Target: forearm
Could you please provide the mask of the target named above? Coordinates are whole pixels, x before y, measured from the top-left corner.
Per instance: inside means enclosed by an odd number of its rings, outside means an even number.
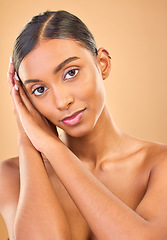
[[[55,171],[86,220],[98,239],[102,240],[103,239],[110,240],[112,236],[114,240],[123,239],[133,240],[144,239],[153,239],[154,234],[153,229],[150,224],[146,221],[134,211],[132,210],[107,189],[82,163],[55,135],[43,117],[36,112],[32,105],[28,100],[23,92],[20,86],[18,92],[13,89],[13,97],[19,114],[20,114],[23,124],[24,129],[35,148],[44,153],[49,160]],[[31,155],[31,164],[27,166],[28,161],[22,161],[21,168],[21,177],[24,178],[24,175],[27,174],[23,182],[23,188],[21,185],[21,192],[20,199],[23,199],[23,206],[29,205],[28,206],[30,210],[32,203],[26,202],[24,199],[27,193],[31,201],[33,193],[38,193],[39,196],[46,197],[44,193],[48,192],[45,188],[41,191],[39,184],[40,176],[43,175],[44,165],[42,168],[41,161],[37,160],[34,166]],[[41,179],[42,185],[49,186],[44,179]],[[37,190],[30,186],[33,184],[37,186]],[[23,160],[25,155],[20,152],[20,156],[23,156]],[[39,171],[42,175],[34,174]],[[36,204],[36,205],[40,204],[38,199]],[[152,236],[148,233],[152,230]],[[26,158],[30,154],[28,151]],[[35,178],[32,182],[32,180],[35,175]]]
[[[154,235],[154,230],[149,223],[130,208],[125,204],[103,185],[82,163],[64,144],[59,141],[52,139],[49,144],[50,148],[46,149],[45,154],[49,160],[64,185],[77,206],[81,212],[98,239],[111,239],[111,235],[114,240],[121,239],[129,239],[127,240],[136,239],[145,239],[149,238],[151,233]],[[59,157],[55,159],[55,153]]]
[[[58,201],[48,176],[40,155],[33,147],[30,142],[26,144],[21,143],[19,147],[20,176],[20,194],[18,206],[16,214],[14,230],[16,239],[23,239],[27,240],[32,239],[43,239],[47,240],[60,238],[65,239],[70,239],[70,233],[68,224],[64,213]]]

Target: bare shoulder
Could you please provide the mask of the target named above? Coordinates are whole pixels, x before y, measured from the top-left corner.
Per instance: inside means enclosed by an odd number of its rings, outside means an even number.
[[[8,171],[12,170],[16,169],[14,170],[19,170],[19,157],[12,157],[14,158],[10,158],[6,160],[0,162],[0,171],[5,170],[3,171]]]
[[[20,184],[19,173],[19,162],[18,157],[14,157],[16,158],[11,158],[4,161],[0,162],[0,211],[3,213],[4,208],[6,208],[6,206],[10,205],[18,200]]]
[[[167,164],[167,145],[165,144],[150,142],[145,142],[144,145],[145,150],[146,154],[145,156],[146,158],[144,159],[152,165],[152,169],[153,169],[158,166],[162,164]]]
[[[130,149],[130,154],[127,155],[131,155],[134,156],[138,155],[143,159],[143,163],[148,166],[152,168],[153,168],[166,162],[167,164],[167,144],[164,144],[155,142],[151,142],[140,139],[130,136],[128,136],[128,144],[127,149]]]
[[[167,145],[165,144],[153,142],[141,141],[141,146],[142,146],[140,151],[143,152],[143,165],[144,169],[148,169],[150,172],[150,180],[154,179],[153,178],[153,176],[155,176],[157,177],[155,178],[159,178],[159,182],[161,178],[162,181],[163,179],[161,175],[165,170],[167,173]],[[167,179],[167,174],[166,176],[166,181]],[[154,180],[156,181],[158,179]],[[150,182],[152,181],[148,181]],[[156,172],[156,175],[155,174]]]
[[[151,171],[149,185],[151,187],[155,185],[153,184],[157,185],[157,183],[160,185],[165,187],[166,185],[166,189],[164,188],[167,196],[167,175],[167,146],[166,144],[154,143],[150,143],[150,144],[147,150],[146,160],[145,161],[149,163],[151,166]],[[160,186],[159,187],[160,189]]]
[[[137,208],[136,211],[137,212],[146,219],[153,222],[157,223],[157,226],[162,227],[162,229],[166,229],[167,215],[166,216],[167,208],[167,173],[167,145],[158,143],[144,143],[145,150],[145,154],[146,153],[144,162],[149,165],[150,169],[150,175],[148,184],[147,189],[145,195],[140,203]],[[164,236],[167,236],[167,230],[163,232]]]
[[[15,216],[18,203],[20,188],[19,166],[19,159],[20,158],[16,157],[0,162],[0,211],[5,221],[10,239],[14,239],[12,237],[12,232]]]

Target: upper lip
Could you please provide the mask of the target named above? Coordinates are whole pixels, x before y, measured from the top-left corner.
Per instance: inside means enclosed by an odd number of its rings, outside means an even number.
[[[86,109],[85,107],[84,109],[77,111],[66,117],[61,120],[62,121],[63,121],[74,118],[76,116],[80,113]]]

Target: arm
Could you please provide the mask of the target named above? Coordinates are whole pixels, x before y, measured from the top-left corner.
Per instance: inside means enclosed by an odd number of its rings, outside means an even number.
[[[16,107],[14,101],[13,106],[18,125],[19,133],[19,139],[18,143],[19,153],[20,186],[20,192],[18,204],[14,222],[14,235],[16,240],[23,239],[46,239],[71,239],[70,234],[70,230],[67,221],[66,217],[56,196],[51,183],[48,176],[40,154],[34,147],[27,136],[24,130],[20,121]],[[14,82],[13,78],[14,70],[13,65],[11,62],[10,70],[8,75],[11,92],[13,97],[14,87],[13,89]]]
[[[28,140],[25,141],[22,137],[20,137],[19,144],[20,180],[20,195],[16,214],[15,221],[14,230],[16,239],[24,239],[27,235],[26,239],[70,239],[69,227],[64,213],[56,196],[46,171],[40,155],[37,151]]]
[[[165,226],[167,218],[164,213],[167,209],[166,205],[167,193],[162,189],[166,189],[167,178],[164,173],[161,177],[161,169],[155,176],[155,171],[152,175],[148,190],[140,205],[135,212],[125,204],[103,185],[82,163],[57,137],[50,132],[47,125],[43,121],[30,103],[24,104],[22,102],[26,102],[25,96],[22,94],[22,90],[19,86],[19,91],[14,91],[14,97],[20,117],[22,120],[23,126],[28,136],[35,148],[44,153],[48,159],[67,190],[94,233],[98,239],[105,239],[111,240],[111,235],[114,240],[123,239],[127,240],[136,239],[136,240],[157,239],[161,240],[167,237],[167,231],[164,226]],[[159,193],[159,198],[156,198],[157,184],[161,184],[164,186]],[[162,202],[161,211],[158,207],[158,200]],[[150,204],[152,209],[148,211],[145,210],[150,208]],[[152,198],[154,198],[153,204],[151,204]],[[163,169],[167,169],[166,165]],[[37,140],[42,138],[42,141]],[[58,156],[56,159],[54,155]]]
[[[47,140],[50,141],[49,148],[43,150],[59,177],[70,194],[75,203],[87,221],[90,227],[99,240],[106,239],[110,240],[112,235],[113,240],[125,239],[129,240],[133,239],[138,240],[157,239],[161,240],[166,239],[167,235],[166,223],[167,221],[167,191],[166,193],[167,185],[167,176],[166,178],[167,163],[165,159],[152,172],[148,188],[146,194],[136,210],[135,212],[125,204],[110,191],[90,172],[87,169],[75,155],[60,142],[59,142],[54,139]],[[54,151],[58,154],[59,158],[58,160],[54,158]],[[56,162],[60,161],[61,165]],[[63,173],[61,170],[63,168]]]
[[[18,162],[18,158],[11,158],[0,162],[0,211],[6,224],[8,230],[8,234],[10,238],[10,240],[13,240],[13,226],[17,208],[19,196],[19,175]]]

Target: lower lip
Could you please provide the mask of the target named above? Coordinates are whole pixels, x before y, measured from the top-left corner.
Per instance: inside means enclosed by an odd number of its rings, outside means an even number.
[[[84,114],[85,110],[82,111],[78,113],[78,114],[73,117],[63,120],[62,122],[67,125],[70,126],[77,125],[75,124],[79,123],[82,118]]]

